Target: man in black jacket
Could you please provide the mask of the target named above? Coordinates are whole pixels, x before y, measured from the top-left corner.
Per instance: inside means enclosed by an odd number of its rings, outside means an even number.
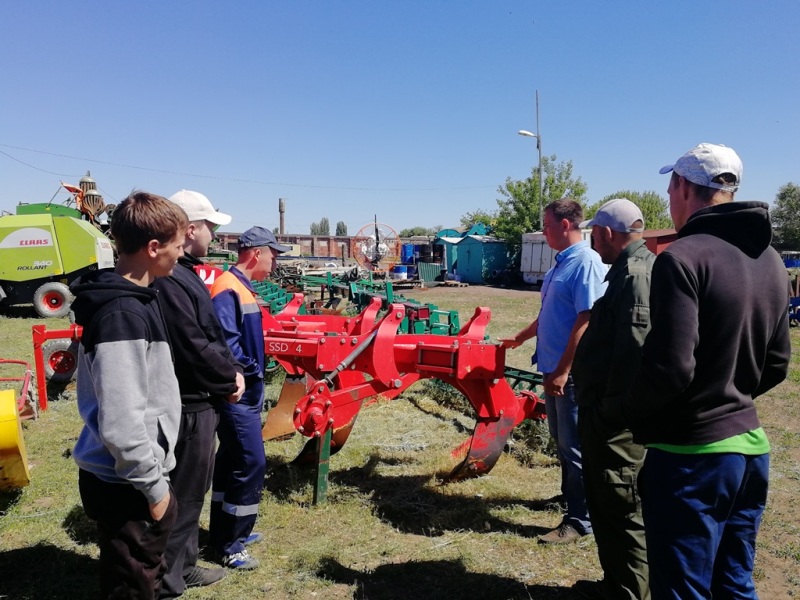
[[[648,448],[640,480],[652,598],[757,598],[752,577],[757,532],[767,497],[770,446],[757,415],[754,400],[786,378],[790,356],[788,317],[788,283],[784,264],[770,244],[772,231],[767,204],[759,202],[732,202],[741,180],[742,162],[730,147],[701,143],[660,173],[672,173],[668,189],[671,215],[679,238],[657,257],[652,272],[650,303],[652,328],[644,344],[640,371],[619,412],[614,406],[600,406],[596,421],[614,432],[629,423],[635,440]]]
[[[216,226],[230,223],[231,217],[215,210],[208,199],[200,193],[182,190],[168,199],[188,213],[189,225],[185,239],[184,254],[170,277],[159,278],[152,286],[157,290],[165,315],[182,399],[182,411],[179,435],[175,452],[177,463],[169,476],[179,502],[178,519],[167,546],[166,557],[168,570],[162,585],[160,599],[179,597],[187,587],[210,585],[225,576],[225,569],[210,569],[197,566],[199,522],[205,496],[210,487],[215,455],[215,433],[219,418],[214,405],[223,402],[237,402],[244,391],[242,369],[231,353],[215,314],[208,290],[193,268],[203,264],[199,257],[206,257]]]

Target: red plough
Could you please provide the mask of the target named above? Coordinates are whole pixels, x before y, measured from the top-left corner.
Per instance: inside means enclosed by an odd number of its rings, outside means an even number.
[[[21,382],[21,390],[16,402],[16,408],[21,420],[35,419],[38,415],[37,394],[32,382],[33,372],[30,367],[29,363],[21,360],[0,358],[0,364],[5,365],[17,365],[25,367],[24,374],[20,377],[0,377],[0,382]]]
[[[295,388],[287,394],[285,389],[281,396],[296,400],[290,413],[285,407],[268,417],[264,432],[265,439],[273,439],[295,430],[314,440],[320,440],[331,434],[331,452],[335,452],[344,443],[364,402],[377,395],[391,400],[420,379],[438,378],[462,392],[476,412],[477,421],[472,437],[453,452],[455,457],[463,459],[445,480],[453,481],[488,473],[497,461],[513,428],[527,418],[543,416],[543,408],[537,396],[528,391],[516,393],[505,378],[505,351],[500,345],[484,340],[491,313],[488,308],[477,308],[472,317],[455,336],[397,333],[407,312],[404,304],[391,304],[385,316],[379,318],[381,300],[375,299],[359,316],[319,315],[300,315],[304,296],[297,294],[285,309],[276,315],[263,311],[266,353],[274,357],[288,372],[287,384]],[[294,426],[287,431],[288,418]],[[278,424],[281,412],[284,423]],[[311,454],[307,449],[300,456]]]

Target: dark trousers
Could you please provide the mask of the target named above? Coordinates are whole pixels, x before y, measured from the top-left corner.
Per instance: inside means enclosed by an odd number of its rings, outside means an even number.
[[[653,600],[684,600],[717,598],[757,599],[752,577],[756,538],[767,497],[769,461],[769,454],[750,456],[733,453],[683,455],[650,448],[641,475],[641,491],[649,561],[651,565],[651,590]]]
[[[215,552],[220,555],[236,554],[244,550],[244,541],[253,531],[261,498],[266,468],[266,460],[261,432],[261,414],[263,403],[263,384],[259,383],[245,392],[240,402],[234,404],[226,403],[222,405],[218,430],[219,444],[214,470],[210,511],[210,542]]]
[[[162,578],[166,570],[164,553],[169,535],[177,516],[178,504],[173,494],[165,515],[160,521],[154,521],[150,515],[148,502],[144,495],[129,484],[116,484],[103,481],[87,471],[79,469],[79,487],[81,498],[86,514],[97,523],[100,553],[99,568],[101,598],[151,600],[158,597]]]
[[[644,460],[645,450],[641,445],[633,443],[631,431],[623,430],[609,439],[595,431],[586,415],[592,409],[581,406],[579,410],[578,426],[583,458],[583,476],[587,503],[597,545],[599,558],[604,574],[604,590],[610,598],[645,600],[650,598],[648,565],[644,526],[638,489],[638,477]]]
[[[212,407],[198,412],[182,413],[178,439],[175,450],[176,465],[169,475],[179,506],[177,520],[169,538],[165,555],[167,566],[167,572],[163,578],[160,599],[179,597],[186,589],[184,579],[196,567],[199,551],[199,522],[206,494],[211,486],[216,442],[215,435],[219,417]]]

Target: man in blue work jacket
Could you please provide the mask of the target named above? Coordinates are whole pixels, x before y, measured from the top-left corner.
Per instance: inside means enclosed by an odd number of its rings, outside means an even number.
[[[244,366],[245,391],[238,403],[222,405],[218,429],[219,445],[213,479],[210,521],[210,538],[212,549],[221,563],[228,568],[247,570],[258,568],[258,561],[248,553],[246,546],[261,539],[261,534],[253,533],[266,469],[266,462],[261,433],[261,416],[264,392],[263,378],[265,357],[261,309],[256,299],[256,293],[250,282],[264,279],[274,270],[277,255],[291,249],[278,243],[273,233],[257,225],[245,231],[240,238],[237,264],[217,278],[211,289],[212,302],[233,355]]]

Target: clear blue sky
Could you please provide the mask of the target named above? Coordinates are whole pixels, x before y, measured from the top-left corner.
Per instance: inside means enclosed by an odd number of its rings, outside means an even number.
[[[620,189],[654,190],[666,197],[668,178],[657,171],[699,142],[723,143],[736,149],[746,166],[738,199],[772,201],[780,185],[800,179],[800,4],[795,0],[752,2],[729,0],[653,2],[454,0],[117,2],[0,0],[3,23],[0,100],[0,210],[13,211],[18,202],[50,201],[62,180],[74,183],[89,169],[108,202],[119,202],[133,187],[169,196],[180,188],[199,190],[235,219],[227,229],[238,232],[252,225],[278,226],[278,197],[287,198],[287,231],[308,234],[310,223],[326,216],[333,227],[341,219],[353,234],[374,217],[398,230],[414,226],[456,226],[464,212],[495,209],[500,184],[528,176],[537,161],[535,140],[516,135],[519,129],[535,130],[535,90],[540,93],[540,122],[544,153],[574,163],[574,173],[586,182],[591,203]]]

